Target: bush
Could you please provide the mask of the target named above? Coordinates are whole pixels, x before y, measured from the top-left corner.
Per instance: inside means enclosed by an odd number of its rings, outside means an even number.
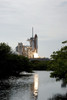
[[[51,61],[52,59],[51,65],[50,63],[52,70],[53,68],[53,72],[51,74],[52,77],[56,77],[60,79],[64,79],[67,80],[67,46],[62,47],[59,51],[53,52],[53,54],[51,56]],[[63,43],[64,43],[64,42],[63,41]]]
[[[4,77],[7,76],[9,77],[11,75],[19,75],[20,72],[24,71],[31,72],[32,71],[29,60],[27,57],[21,56],[14,54],[11,52],[11,48],[6,44],[4,43],[0,43],[0,77]]]

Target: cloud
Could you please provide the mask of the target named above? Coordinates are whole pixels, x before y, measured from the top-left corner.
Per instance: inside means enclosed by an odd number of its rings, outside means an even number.
[[[52,40],[55,41],[54,43],[56,43],[56,39],[57,41],[65,39],[66,41],[67,33],[67,5],[66,7],[67,3],[67,2],[63,0],[0,0],[0,41],[7,41],[12,46],[14,42],[16,45],[18,40],[18,42],[20,41],[24,43],[27,38],[31,36],[31,29],[33,25],[35,32],[34,30],[34,34],[38,34],[39,40],[42,44],[43,41],[47,41],[49,42],[48,45],[49,46]],[[39,48],[42,55],[41,46],[40,44],[40,48]],[[55,45],[57,44],[53,44]],[[12,42],[13,40],[13,43]]]
[[[67,1],[63,1],[65,2],[61,2],[60,6],[62,7],[67,6]]]

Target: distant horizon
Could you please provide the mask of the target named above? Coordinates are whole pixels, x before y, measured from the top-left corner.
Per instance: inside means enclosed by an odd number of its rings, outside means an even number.
[[[7,43],[14,51],[16,46],[17,46],[18,42],[22,42],[25,45],[29,45],[29,44],[26,40],[30,37],[32,36],[32,26],[34,29],[34,34],[37,34],[38,36],[38,53],[40,57],[47,57],[49,58],[51,54],[55,51],[59,50],[63,45],[62,42],[66,40],[67,40],[67,1],[65,0],[33,0],[35,1],[30,0],[26,1],[28,0],[0,0],[0,43],[3,42]]]
[[[9,44],[9,43],[6,43],[6,42],[1,42],[1,43],[5,43],[11,47],[12,51],[16,52],[16,50],[15,50],[17,45],[15,46],[15,48],[12,48]],[[39,56],[40,56],[40,58],[50,58],[51,54],[50,54],[50,56],[47,57],[43,55],[43,56],[41,56],[39,55],[39,53],[38,54]],[[61,45],[59,49],[57,49],[56,51],[60,50],[61,49],[61,47],[63,47],[65,45],[63,44],[62,46]],[[18,44],[18,43],[22,43],[22,42],[19,42],[17,43]],[[62,42],[65,42],[63,41],[61,42],[62,45]],[[29,47],[29,44],[28,44]],[[52,52],[53,53],[54,51]],[[24,43],[23,43],[24,44]],[[26,45],[26,44],[25,45]],[[36,58],[37,59],[37,58]]]

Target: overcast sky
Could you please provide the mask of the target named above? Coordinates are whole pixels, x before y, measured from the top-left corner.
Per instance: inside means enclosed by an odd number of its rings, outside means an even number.
[[[65,40],[67,40],[67,0],[0,0],[0,42],[5,42],[9,44],[13,49],[17,46],[18,42],[21,42],[25,44],[25,45],[29,44],[26,40],[32,36],[32,27],[34,27],[34,34],[37,34],[38,36],[38,38],[39,56],[43,56],[48,57],[52,54],[53,51],[56,51],[60,49],[62,45],[61,42]]]

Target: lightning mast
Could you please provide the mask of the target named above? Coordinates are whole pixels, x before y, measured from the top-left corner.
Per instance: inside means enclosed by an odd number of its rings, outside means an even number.
[[[32,28],[32,39],[33,37],[33,26]]]

